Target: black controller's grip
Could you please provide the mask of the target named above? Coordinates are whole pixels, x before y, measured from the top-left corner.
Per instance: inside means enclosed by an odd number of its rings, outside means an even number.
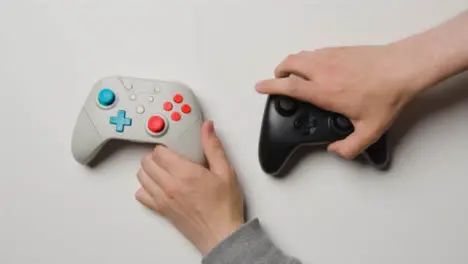
[[[384,169],[388,168],[390,161],[390,154],[388,142],[388,133],[384,133],[379,140],[369,146],[362,154],[367,160],[367,161],[375,167],[379,169]]]
[[[275,174],[282,169],[286,162],[289,157],[294,151],[295,146],[293,144],[286,142],[281,142],[277,144],[271,144],[266,138],[262,138],[259,145],[260,151],[259,149],[260,154],[259,157],[261,166],[264,171],[269,174]]]

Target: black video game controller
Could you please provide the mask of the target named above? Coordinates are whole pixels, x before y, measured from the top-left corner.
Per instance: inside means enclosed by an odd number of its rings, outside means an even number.
[[[264,172],[268,174],[275,175],[279,174],[289,158],[297,150],[303,146],[325,146],[338,140],[344,139],[349,135],[354,132],[354,127],[351,121],[343,115],[323,110],[310,103],[301,101],[282,95],[269,95],[267,101],[262,123],[259,146],[259,154],[260,164]],[[365,150],[361,154],[369,163],[378,169],[386,169],[389,163],[390,157],[387,141],[387,131],[381,138]]]

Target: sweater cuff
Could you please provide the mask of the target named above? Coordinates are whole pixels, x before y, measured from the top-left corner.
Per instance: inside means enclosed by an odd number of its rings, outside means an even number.
[[[267,259],[275,256],[273,255],[281,254],[271,241],[261,226],[259,220],[256,218],[244,224],[228,237],[226,238],[202,258],[202,264],[213,264],[236,263],[252,263],[260,259]]]

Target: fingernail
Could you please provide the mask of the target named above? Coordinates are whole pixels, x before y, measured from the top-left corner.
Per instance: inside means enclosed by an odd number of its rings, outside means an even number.
[[[261,89],[262,84],[266,81],[263,80],[258,82],[257,82],[255,86],[255,88],[257,91],[260,87]]]
[[[207,123],[208,128],[207,128],[209,133],[212,134],[210,133],[214,133],[214,125],[213,121],[208,121],[208,125]]]

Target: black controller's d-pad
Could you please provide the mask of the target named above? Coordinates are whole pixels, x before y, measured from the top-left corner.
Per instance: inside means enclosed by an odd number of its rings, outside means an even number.
[[[306,136],[311,135],[316,131],[317,127],[317,118],[312,115],[313,114],[307,113],[302,113],[294,122],[294,128],[302,133],[302,135]]]

